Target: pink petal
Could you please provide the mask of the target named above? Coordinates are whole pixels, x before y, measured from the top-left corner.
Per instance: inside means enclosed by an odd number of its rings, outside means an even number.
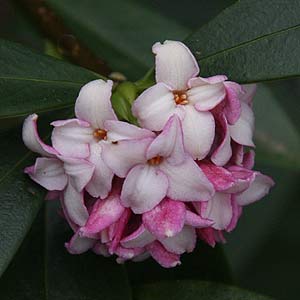
[[[120,243],[121,243],[122,246],[126,248],[134,248],[138,247],[142,248],[151,243],[156,239],[148,230],[147,231],[142,223],[141,226],[137,227],[139,228],[129,235],[123,238]]]
[[[51,123],[54,127],[52,134],[52,143],[54,147],[61,155],[78,158],[85,158],[89,156],[89,143],[94,142],[93,135],[93,130],[87,122],[76,119],[71,119],[67,120],[61,121],[56,121]]]
[[[87,121],[94,129],[104,129],[104,121],[109,120],[116,120],[117,118],[112,108],[110,99],[113,82],[109,80],[106,82],[100,79],[99,80],[95,80],[88,83],[81,88],[80,92],[75,104],[75,113],[77,118],[81,120]]]
[[[194,228],[190,226],[184,226],[182,230],[176,235],[175,236],[164,239],[160,239],[160,241],[165,248],[169,251],[176,254],[182,254],[186,252],[192,252],[194,249],[196,245],[196,233]]]
[[[215,165],[209,162],[199,162],[198,164],[206,176],[213,185],[216,191],[223,191],[228,189],[234,185],[236,181],[234,177],[231,173],[231,172],[226,169],[222,167],[215,166]]]
[[[109,120],[104,122],[104,128],[107,132],[107,140],[113,142],[124,140],[142,139],[149,138],[153,138],[156,136],[155,135],[152,131],[142,128],[136,126],[125,122],[113,120]]]
[[[112,185],[113,173],[109,167],[104,163],[102,156],[102,150],[100,144],[91,144],[90,147],[90,156],[88,159],[94,166],[94,171],[91,179],[86,186],[86,191],[92,196],[96,198],[99,197],[103,199],[107,197],[111,189]]]
[[[166,198],[158,205],[150,211],[144,213],[142,219],[146,229],[149,230],[152,234],[158,238],[162,238],[171,237],[179,233],[182,229],[184,225],[186,211],[184,203]]]
[[[155,61],[156,81],[165,83],[171,87],[175,90],[183,90],[187,88],[188,80],[196,76],[199,72],[199,68],[197,63],[194,57],[190,51],[183,43],[176,41],[165,41],[163,44],[159,43],[155,43],[152,48],[152,50],[155,55]]]
[[[181,264],[179,255],[172,253],[168,251],[157,241],[155,241],[147,247],[147,249],[151,255],[162,267],[167,268],[171,268]]]
[[[190,157],[186,157],[185,161],[179,165],[172,165],[164,161],[158,166],[166,175],[168,179],[169,183],[167,194],[168,197],[175,200],[186,201],[205,201],[211,198],[214,193],[214,190],[212,185],[204,174],[195,162]]]
[[[213,153],[211,156],[211,159],[213,163],[219,166],[223,166],[224,165],[228,162],[232,155],[231,140],[230,132],[227,123],[227,121],[224,114],[223,113],[221,114],[217,114],[216,117],[216,131],[218,135],[221,139],[217,148]]]
[[[186,212],[186,216],[185,225],[189,225],[195,228],[204,228],[212,226],[214,223],[212,220],[204,219],[200,216],[188,210]]]
[[[93,234],[97,233],[108,227],[119,219],[124,211],[124,207],[120,203],[120,198],[116,195],[112,195],[107,198],[103,200],[99,198],[95,203],[92,211],[84,227],[80,228],[80,235],[89,237],[92,233]]]
[[[184,145],[187,152],[191,154],[194,159],[202,159],[206,157],[210,150],[214,139],[215,131],[215,124],[213,116],[210,112],[200,112],[196,110],[193,106],[187,105],[183,108],[185,108],[185,116],[182,122],[182,126],[184,139]]]
[[[154,167],[147,165],[141,165],[141,164],[134,167],[128,174],[124,182],[122,191],[121,196],[122,204],[126,207],[130,207],[134,213],[138,214],[143,213],[150,210],[156,206],[165,196],[168,188],[168,180],[165,174],[158,169]]]
[[[244,151],[244,147],[241,145],[233,141],[231,142],[232,152],[232,156],[230,160],[230,163],[234,165],[243,166]]]
[[[140,125],[145,128],[156,131],[162,130],[165,124],[170,117],[175,113],[176,105],[173,94],[167,86],[163,83],[159,83],[144,91],[134,102],[132,108],[133,115],[138,119]]]
[[[43,143],[43,142],[40,138],[37,131],[37,123],[38,115],[36,114],[32,114],[27,117],[24,122],[22,132],[22,136],[24,143],[28,149],[29,148],[32,151],[38,153],[43,156],[50,157],[55,157],[58,153],[54,148]]]
[[[96,240],[84,237],[81,237],[78,232],[76,232],[68,243],[65,243],[65,246],[70,254],[81,254],[87,251],[93,247],[96,242]]]
[[[214,221],[214,225],[212,225],[213,228],[218,230],[222,230],[227,228],[227,227],[230,223],[232,216],[231,196],[232,195],[223,193],[217,192],[211,200],[204,204],[202,203],[203,208],[201,213],[202,217],[209,219],[213,221]]]
[[[216,243],[215,235],[214,233],[215,229],[211,228],[208,228],[198,229],[197,232],[198,233],[200,238],[205,242],[212,247],[215,247]]]
[[[234,177],[235,181],[234,185],[225,190],[226,193],[239,193],[244,191],[248,188],[255,177],[255,172],[252,171],[242,167],[236,166],[232,166],[228,167],[228,169],[229,173],[230,171],[233,177]]]
[[[253,169],[255,162],[255,152],[252,150],[250,150],[250,151],[244,154],[243,161],[242,163],[244,168],[251,169],[249,170]]]
[[[187,92],[188,99],[191,104],[195,105],[195,108],[199,111],[208,111],[212,109],[225,99],[226,91],[224,86],[223,81],[228,78],[225,76],[216,76],[209,78],[200,78],[202,77],[192,78],[189,82],[190,89]]]
[[[249,84],[245,85],[242,85],[242,92],[239,97],[240,97],[240,100],[246,103],[250,106],[252,105],[252,101],[254,96],[256,92],[257,87],[256,84]]]
[[[145,163],[147,159],[146,158],[146,151],[149,145],[153,140],[152,138],[145,138],[147,139],[135,140],[123,140],[116,143],[102,143],[102,156],[103,160],[110,169],[119,177],[123,178],[127,175],[131,168],[138,164]]]
[[[109,257],[110,255],[108,251],[108,249],[106,245],[102,244],[99,242],[97,242],[93,247],[93,249],[92,249],[95,254],[104,256],[105,257]]]
[[[71,221],[80,226],[84,226],[89,216],[87,209],[84,202],[83,194],[82,192],[78,192],[71,184],[68,184],[67,187],[64,192],[63,200],[66,211]]]
[[[229,127],[231,136],[234,141],[242,145],[249,146],[253,147],[254,145],[253,141],[254,121],[254,115],[252,110],[248,105],[243,102],[241,102],[241,115],[240,117],[234,125],[230,125]]]
[[[145,250],[142,248],[136,248],[128,249],[130,248],[117,247],[115,251],[115,254],[119,256],[118,258],[123,258],[122,263],[127,260],[133,259],[135,257],[143,253],[144,253]]]
[[[168,121],[165,126],[163,130],[154,140],[150,145],[147,150],[146,155],[147,159],[150,159],[154,157],[159,156],[163,157],[167,159],[169,163],[174,164],[178,164],[182,163],[185,158],[185,155],[183,143],[183,137],[181,125],[180,121],[177,115],[173,115]]]
[[[259,200],[269,193],[270,188],[274,185],[274,181],[269,177],[258,172],[255,173],[255,178],[248,189],[235,197],[235,199],[239,205],[244,206],[252,203]]]
[[[235,199],[235,196],[232,196],[231,199],[232,210],[233,214],[230,223],[226,229],[227,232],[229,232],[233,230],[236,226],[239,218],[242,212],[242,207],[238,205]]]
[[[28,174],[32,180],[33,180],[45,188],[50,191],[60,191],[64,189],[67,183],[67,177],[64,171],[62,162],[55,158],[37,158],[34,166],[28,167],[23,171]]]
[[[226,90],[227,95],[226,104],[224,110],[228,123],[231,125],[235,124],[239,118],[241,114],[241,105],[240,100],[241,90],[241,86],[236,83],[232,82],[226,82],[224,83]]]
[[[59,156],[60,159],[64,162],[64,166],[65,172],[69,177],[69,181],[75,189],[79,192],[81,192],[88,183],[90,180],[93,174],[94,170],[94,165],[83,159],[69,158],[70,157]]]

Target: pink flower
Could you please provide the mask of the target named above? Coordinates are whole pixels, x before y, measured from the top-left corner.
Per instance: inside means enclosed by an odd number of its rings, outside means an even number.
[[[175,114],[179,115],[182,121],[184,143],[187,151],[191,154],[194,159],[203,159],[209,152],[214,139],[215,126],[214,117],[210,111],[226,98],[228,103],[234,103],[235,110],[235,114],[239,114],[237,96],[237,84],[226,82],[227,77],[222,75],[215,76],[208,78],[195,77],[199,72],[199,67],[194,57],[186,46],[180,42],[172,41],[165,41],[164,44],[156,43],[152,49],[156,57],[156,78],[157,84],[143,92],[134,103],[132,108],[133,114],[137,117],[139,122],[142,126],[151,130],[158,131],[162,130],[169,117]]]
[[[122,204],[126,207],[130,207],[134,212],[139,214],[150,210],[156,206],[166,195],[174,200],[187,201],[205,201],[212,197],[214,191],[211,184],[201,170],[189,155],[184,152],[182,131],[180,121],[177,116],[172,116],[164,127],[162,132],[154,139],[145,139],[137,142],[144,145],[144,151],[139,153],[135,151],[128,151],[123,156],[118,150],[114,151],[112,144],[109,151],[105,152],[104,157],[106,162],[118,177],[126,177],[121,194],[121,198]]]

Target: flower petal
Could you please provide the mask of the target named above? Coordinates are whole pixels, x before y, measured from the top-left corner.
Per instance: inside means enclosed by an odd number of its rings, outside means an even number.
[[[182,229],[184,225],[186,211],[184,203],[166,198],[158,205],[151,210],[143,214],[142,219],[145,226],[147,230],[148,230],[154,235],[158,238],[162,238],[171,237],[179,233]]]
[[[215,124],[213,116],[210,112],[198,112],[193,106],[185,105],[185,116],[182,122],[183,133],[184,139],[184,144],[186,151],[190,153],[194,159],[203,159],[209,152],[211,148],[214,139],[215,131]]]
[[[64,192],[63,199],[64,206],[67,213],[71,221],[80,226],[84,226],[87,220],[89,215],[86,207],[84,201],[83,193],[78,191],[69,183],[66,188]]]
[[[150,210],[156,206],[165,196],[168,188],[168,180],[165,174],[158,169],[154,167],[147,165],[141,165],[141,164],[134,167],[128,174],[124,182],[121,194],[121,198],[122,204],[126,207],[130,207],[134,213],[138,214],[143,213]]]
[[[244,206],[252,203],[259,200],[269,193],[270,188],[274,185],[274,181],[269,177],[258,172],[254,173],[256,174],[255,178],[248,189],[235,197],[235,199],[239,205]]]
[[[212,109],[225,99],[226,93],[225,87],[223,81],[228,78],[225,76],[216,76],[209,78],[203,78],[199,77],[191,79],[189,82],[190,89],[187,92],[188,100],[191,104],[195,105],[195,108],[199,111],[208,111]]]
[[[109,120],[104,122],[104,128],[107,132],[107,140],[111,142],[114,142],[124,140],[140,139],[149,138],[153,138],[156,136],[155,135],[152,131],[142,128],[136,126],[125,122],[113,120]]]
[[[65,246],[70,254],[81,254],[87,251],[93,247],[97,240],[84,237],[81,237],[78,232],[76,232],[68,243],[65,243]]]
[[[151,255],[162,267],[167,268],[171,268],[181,264],[179,255],[172,253],[168,251],[157,241],[155,241],[147,247],[147,249]]]
[[[163,131],[158,135],[150,145],[147,150],[146,155],[147,159],[150,159],[154,157],[159,156],[163,157],[167,159],[169,163],[174,164],[178,164],[182,163],[185,158],[185,153],[183,143],[183,137],[181,125],[180,121],[177,115],[173,115],[168,121],[164,127]]]
[[[229,194],[217,192],[211,200],[210,200],[206,203],[201,203],[202,207],[201,212],[202,217],[212,220],[215,223],[211,226],[215,229],[219,230],[223,230],[227,228],[227,227],[230,223],[232,216],[231,195]]]
[[[239,118],[241,113],[241,102],[240,104],[241,87],[240,85],[234,82],[228,82],[228,81],[224,83],[226,90],[227,95],[226,104],[224,108],[224,110],[228,123],[232,125],[236,123],[236,122]]]
[[[38,115],[34,114],[32,114],[27,117],[24,122],[22,132],[22,136],[24,143],[28,149],[29,148],[32,151],[37,153],[43,156],[50,157],[55,157],[58,153],[54,148],[43,143],[43,142],[40,138],[37,131],[37,123]]]
[[[156,81],[165,83],[171,87],[175,90],[183,90],[187,88],[188,80],[196,76],[199,72],[199,68],[197,63],[193,55],[189,49],[182,43],[177,41],[165,41],[163,44],[159,43],[155,43],[152,48],[152,51],[155,55],[155,61]]]
[[[110,99],[113,82],[109,79],[106,83],[104,80],[98,79],[100,80],[95,80],[88,83],[81,88],[80,92],[75,104],[75,113],[77,118],[81,120],[87,121],[94,129],[104,129],[104,120],[118,120],[112,108]]]
[[[111,189],[112,185],[113,173],[109,167],[104,163],[102,156],[102,149],[100,144],[91,144],[90,147],[90,156],[88,159],[94,166],[94,171],[92,176],[90,180],[86,186],[86,191],[92,196],[96,198],[99,197],[103,199],[107,197]]]
[[[169,181],[169,185],[167,193],[168,197],[175,200],[186,201],[205,201],[211,198],[214,192],[213,186],[212,185],[204,174],[191,157],[186,157],[185,161],[179,165],[171,165],[168,163],[163,161],[159,167],[166,174]]]
[[[242,85],[242,91],[239,97],[240,97],[240,100],[246,103],[250,106],[252,105],[252,101],[254,96],[256,92],[257,86],[256,84],[245,84],[247,85]]]
[[[123,247],[128,248],[144,247],[149,244],[153,242],[156,238],[147,230],[146,230],[144,225],[142,223],[138,228],[137,230],[136,230],[128,236],[127,236],[120,241],[122,242],[120,242]]]
[[[123,140],[116,143],[102,143],[102,157],[104,161],[111,170],[119,177],[123,178],[127,175],[131,168],[138,164],[146,162],[146,150],[149,145],[153,140],[151,137],[146,139],[136,140]]]
[[[67,183],[67,176],[64,171],[63,164],[62,162],[55,158],[37,158],[34,166],[28,167],[23,171],[30,176],[30,178],[45,188],[50,191],[60,191],[64,189]]]
[[[185,225],[189,225],[195,228],[204,228],[212,226],[214,222],[213,221],[208,219],[204,219],[200,216],[199,215],[188,210],[186,212],[186,216]]]
[[[249,146],[253,147],[254,145],[252,138],[253,138],[254,124],[254,115],[252,110],[248,105],[243,102],[241,102],[241,115],[240,117],[234,125],[229,125],[230,133],[233,140],[238,143],[242,145]]]
[[[235,198],[234,194],[231,198],[232,211],[233,213],[230,223],[227,227],[226,230],[227,232],[231,232],[236,226],[239,218],[241,215],[242,211],[242,207],[238,205],[235,199]]]
[[[196,234],[195,229],[190,226],[184,226],[182,230],[177,235],[165,239],[161,239],[160,241],[165,248],[169,251],[176,254],[182,254],[186,252],[192,252],[194,249],[196,245]]]
[[[80,234],[83,236],[89,237],[94,234],[99,232],[108,227],[119,219],[124,211],[124,207],[120,203],[120,198],[116,195],[112,195],[107,198],[103,200],[99,198],[95,203],[93,207],[92,211],[84,227],[80,228]]]
[[[166,85],[162,83],[158,83],[144,91],[134,102],[132,108],[133,115],[138,119],[140,125],[145,128],[156,131],[162,130],[164,126],[167,121],[174,113],[176,108],[176,104],[174,99],[174,95]]]
[[[54,147],[61,155],[78,158],[85,158],[89,156],[89,143],[94,142],[93,135],[93,130],[87,122],[76,119],[68,119],[70,120],[57,121],[50,123],[55,127],[53,130],[51,139]]]
[[[94,165],[83,159],[70,158],[61,156],[58,157],[64,162],[64,166],[65,172],[69,177],[69,181],[75,189],[79,192],[81,192],[88,183],[90,180],[93,174],[94,170]]]

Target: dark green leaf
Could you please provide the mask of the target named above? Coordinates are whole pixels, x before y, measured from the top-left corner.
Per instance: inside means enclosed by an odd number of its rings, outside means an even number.
[[[166,300],[164,299],[173,300],[201,300],[199,299],[208,300],[267,300],[271,298],[259,295],[252,292],[247,291],[234,287],[229,286],[222,284],[210,282],[201,281],[177,280],[178,281],[166,282],[161,282],[153,284],[148,284],[136,289],[135,294],[137,300]]]
[[[291,0],[287,3],[280,0],[246,0],[238,2],[225,10],[218,16],[206,25],[186,39],[185,42],[190,48],[195,55],[200,65],[202,76],[208,76],[218,74],[225,74],[232,80],[242,83],[263,81],[268,80],[286,78],[300,75],[300,57],[299,53],[300,45],[300,24],[299,20],[300,8],[300,2],[297,0]]]
[[[190,32],[187,28],[162,15],[158,12],[145,6],[138,0],[129,0],[125,1],[121,0],[99,1],[98,0],[82,1],[64,0],[66,1],[52,0],[46,0],[62,17],[64,21],[72,30],[93,52],[106,60],[110,65],[113,70],[124,72],[133,79],[147,71],[153,64],[153,59],[151,51],[152,44],[157,41],[162,41],[166,39],[182,39]]]
[[[99,78],[99,75],[84,69],[53,58],[49,56],[38,54],[17,44],[8,41],[0,40],[0,115],[0,119],[4,119],[27,115],[33,112],[39,113],[71,106],[74,102],[81,86],[91,80]]]
[[[92,253],[88,253],[81,255],[69,255],[64,247],[64,242],[68,241],[73,234],[63,218],[58,215],[58,203],[51,202],[46,204],[48,210],[42,210],[25,242],[22,246],[16,257],[0,281],[0,296],[2,300],[14,299],[47,300],[45,299],[57,300],[66,299],[87,300],[106,299],[117,300],[122,299],[127,300],[131,299],[131,293],[124,267],[117,264],[114,260],[98,256]]]

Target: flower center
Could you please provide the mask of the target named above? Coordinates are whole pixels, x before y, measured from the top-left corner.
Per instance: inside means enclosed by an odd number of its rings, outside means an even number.
[[[93,133],[94,138],[98,140],[104,140],[102,139],[106,140],[107,138],[107,131],[102,129],[95,129]]]
[[[158,155],[158,156],[152,158],[147,161],[148,163],[148,164],[152,165],[156,166],[154,165],[158,165],[162,162],[163,158],[163,157]]]
[[[177,105],[185,105],[189,103],[188,98],[186,93],[181,91],[175,91],[173,92],[174,98],[174,100]]]

